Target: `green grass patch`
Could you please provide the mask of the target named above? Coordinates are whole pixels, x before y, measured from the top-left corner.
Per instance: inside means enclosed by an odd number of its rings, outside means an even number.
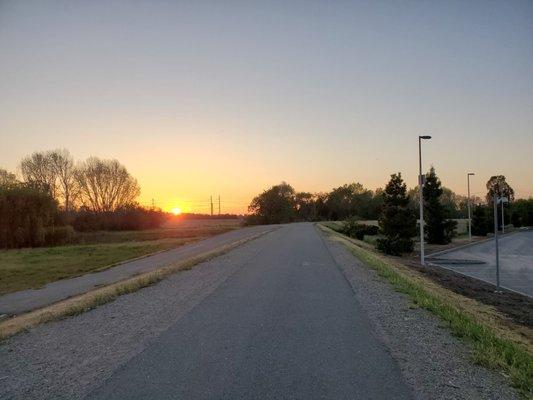
[[[41,287],[48,283],[63,279],[70,278],[103,269],[123,261],[179,246],[191,240],[191,238],[175,239],[169,238],[152,241],[81,245],[74,245],[40,248],[0,251],[0,295],[21,290]]]
[[[533,356],[521,346],[509,340],[500,337],[488,326],[477,321],[471,316],[450,304],[445,298],[424,288],[421,284],[408,276],[398,271],[392,263],[369,251],[355,246],[349,246],[350,250],[363,262],[377,271],[378,275],[390,283],[397,291],[405,294],[418,306],[428,310],[442,319],[454,335],[466,341],[472,346],[474,361],[486,367],[500,370],[510,376],[513,385],[527,398],[533,398]]]
[[[235,229],[240,228],[240,219],[232,220],[209,220],[175,221],[160,228],[136,231],[112,231],[78,232],[75,236],[76,244],[52,247],[18,249],[14,250],[0,250],[0,295],[22,290],[39,288],[51,282],[74,277],[108,268],[118,263],[160,251],[177,247],[185,243],[199,240],[203,238]]]

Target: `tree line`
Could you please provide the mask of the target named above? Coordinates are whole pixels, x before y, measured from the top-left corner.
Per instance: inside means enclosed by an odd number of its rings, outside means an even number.
[[[334,188],[329,192],[321,193],[298,192],[289,184],[283,181],[281,184],[273,186],[254,198],[248,208],[250,215],[247,222],[263,224],[302,221],[343,220],[355,216],[365,220],[376,220],[380,217],[384,200],[384,189],[379,188],[374,191],[364,187],[361,183],[350,183]],[[447,218],[454,219],[467,217],[467,200],[466,196],[457,195],[451,190],[445,187],[440,187],[439,201]],[[409,206],[414,209],[418,207],[419,196],[417,187],[406,192],[409,202]]]
[[[0,246],[4,248],[27,247],[68,243],[72,241],[76,231],[99,230],[131,230],[158,227],[163,221],[166,215],[159,210],[142,208],[136,201],[141,189],[136,179],[116,160],[108,160],[91,157],[84,161],[76,163],[68,151],[62,149],[49,151],[36,152],[23,158],[19,165],[20,179],[15,173],[0,169]]]
[[[248,224],[266,224],[302,221],[345,220],[345,232],[353,232],[354,236],[377,233],[374,229],[357,222],[357,220],[378,220],[381,236],[377,241],[377,247],[385,253],[397,255],[414,250],[414,239],[417,235],[417,212],[419,205],[419,193],[417,188],[408,190],[400,172],[392,175],[384,189],[369,190],[359,183],[346,184],[333,189],[327,193],[296,192],[292,186],[284,182],[270,188],[254,198],[249,207],[250,214],[247,220]],[[456,233],[457,222],[453,219],[467,218],[468,199],[442,186],[433,166],[425,177],[425,183],[423,187],[424,205],[425,238],[429,243],[448,244]],[[494,194],[507,197],[511,203],[504,206],[504,218],[515,226],[533,226],[533,199],[514,200],[514,191],[503,176],[499,175],[490,178],[486,183],[487,193],[485,201],[478,197],[472,197],[473,210],[472,231],[474,235],[485,235],[491,231],[492,217],[492,200]]]

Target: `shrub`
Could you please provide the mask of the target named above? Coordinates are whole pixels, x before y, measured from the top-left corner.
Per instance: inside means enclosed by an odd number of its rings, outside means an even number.
[[[45,230],[45,245],[50,246],[63,245],[73,243],[75,236],[75,232],[72,226],[67,225],[67,226],[54,227],[50,227]]]
[[[72,219],[72,225],[76,231],[87,231],[110,230],[118,231],[125,230],[139,230],[157,228],[163,223],[166,217],[164,212],[157,210],[147,209],[137,206],[130,206],[109,212],[97,212],[86,210],[81,210],[73,214]]]
[[[25,183],[18,183],[5,186],[0,186],[0,247],[9,248],[30,247],[43,245],[45,241],[45,237],[46,227],[53,225],[58,212],[56,203],[47,190],[36,185]]]
[[[444,235],[445,243],[449,243],[451,242],[453,237],[456,236],[457,225],[457,221],[453,220],[446,220],[444,223]]]
[[[376,226],[359,223],[357,217],[348,219],[344,222],[340,232],[348,236],[356,238],[359,240],[363,240],[365,235],[377,235],[379,228]]]
[[[397,236],[388,236],[382,239],[378,239],[376,244],[377,249],[387,254],[398,256],[400,256],[404,253],[408,253],[413,251],[414,247],[414,243],[412,239],[403,237]]]

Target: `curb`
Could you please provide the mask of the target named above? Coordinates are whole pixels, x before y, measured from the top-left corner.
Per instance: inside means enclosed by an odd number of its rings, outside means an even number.
[[[454,251],[459,250],[488,242],[494,240],[494,236],[492,236],[492,237],[473,242],[467,243],[466,244],[451,248],[443,250],[433,253],[426,255],[426,258],[432,258],[435,256],[440,256],[440,255],[449,253]],[[518,233],[527,231],[528,229],[524,230],[518,230],[503,234],[503,235],[499,234],[499,238],[504,238],[512,235]]]
[[[448,267],[438,264],[436,264],[432,262],[428,262],[427,265],[438,268],[444,269],[452,272],[469,278],[475,280],[483,282],[488,284],[496,288],[496,285],[492,282],[488,281],[484,279],[473,277],[464,273]],[[524,296],[528,298],[533,298],[533,296],[527,294],[513,289],[511,289],[505,286],[500,285],[500,289],[501,288],[509,292],[510,292]]]

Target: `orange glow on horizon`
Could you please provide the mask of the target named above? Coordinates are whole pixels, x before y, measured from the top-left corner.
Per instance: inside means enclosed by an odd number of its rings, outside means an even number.
[[[182,214],[182,212],[181,208],[177,207],[175,207],[171,209],[171,213],[176,216],[178,216]]]

